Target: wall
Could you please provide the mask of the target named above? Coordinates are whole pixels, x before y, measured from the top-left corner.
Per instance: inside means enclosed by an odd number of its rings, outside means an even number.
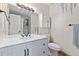
[[[79,25],[79,4],[77,4],[77,6],[74,10],[73,8],[73,12],[72,15],[68,6],[68,11],[66,12],[65,10],[64,14],[62,10],[61,4],[54,4],[50,6],[50,15],[52,18],[52,26],[51,33],[53,41],[60,45],[62,50],[66,52],[67,54],[72,55],[79,55],[79,48],[76,47],[73,42],[73,26],[67,26],[70,24],[77,24],[78,23]]]
[[[6,17],[4,13],[5,12],[0,12],[0,40],[3,40],[3,38],[6,38],[8,33],[8,23],[6,19]]]

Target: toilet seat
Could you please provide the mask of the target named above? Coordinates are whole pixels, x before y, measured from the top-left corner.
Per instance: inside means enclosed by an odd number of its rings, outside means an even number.
[[[61,50],[59,45],[58,45],[55,43],[50,43],[49,42],[48,47],[53,50],[60,51]]]

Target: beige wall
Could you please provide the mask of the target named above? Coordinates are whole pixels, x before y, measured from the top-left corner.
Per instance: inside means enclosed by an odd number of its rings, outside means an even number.
[[[79,25],[79,4],[76,5],[78,6],[74,9],[73,10],[73,14],[71,15],[69,7],[67,13],[66,10],[63,14],[62,9],[60,4],[54,4],[50,6],[50,15],[52,18],[52,27],[51,34],[54,41],[55,42],[59,44],[61,46],[62,50],[66,52],[67,54],[72,55],[79,55],[79,48],[76,47],[73,42],[73,26],[67,26],[70,24],[77,24],[78,23]]]
[[[5,3],[0,3],[0,10],[5,11],[7,11],[7,4]]]

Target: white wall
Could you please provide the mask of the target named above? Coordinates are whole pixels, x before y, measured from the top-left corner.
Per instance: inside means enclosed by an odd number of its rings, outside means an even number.
[[[3,40],[3,38],[6,38],[8,33],[8,22],[7,22],[5,14],[2,12],[0,14],[0,40]]]
[[[73,8],[73,13],[71,16],[70,10],[68,7],[68,11],[63,13],[62,10],[61,5],[59,4],[54,4],[50,6],[50,15],[52,18],[52,27],[51,34],[54,41],[55,42],[59,44],[61,46],[62,50],[66,52],[67,54],[72,55],[79,55],[79,48],[76,47],[73,42],[73,26],[67,26],[70,24],[74,24],[78,23],[79,25],[79,4],[77,4],[77,6],[74,10]]]

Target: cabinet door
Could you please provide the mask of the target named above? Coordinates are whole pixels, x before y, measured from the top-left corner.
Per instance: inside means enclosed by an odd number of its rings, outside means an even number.
[[[4,56],[24,56],[26,52],[25,49],[24,51],[25,45],[23,44],[18,44],[20,45],[11,46],[3,48],[2,48],[1,52],[3,57]]]
[[[40,39],[40,40],[29,42],[28,41],[27,48],[27,55],[34,56],[47,56],[48,54],[48,41],[45,39]],[[28,53],[29,53],[29,54],[28,55]]]
[[[11,47],[9,47],[8,51],[9,49],[9,54],[7,55],[11,55],[11,53],[12,52],[13,52],[12,56],[13,55],[14,56],[24,56],[24,51],[25,53],[24,48],[25,50],[25,45],[23,44],[18,44],[20,45],[16,45]],[[11,48],[12,50],[11,52]]]
[[[8,48],[6,47],[7,48],[2,48],[1,51],[1,55],[3,56],[7,56],[8,54]]]

